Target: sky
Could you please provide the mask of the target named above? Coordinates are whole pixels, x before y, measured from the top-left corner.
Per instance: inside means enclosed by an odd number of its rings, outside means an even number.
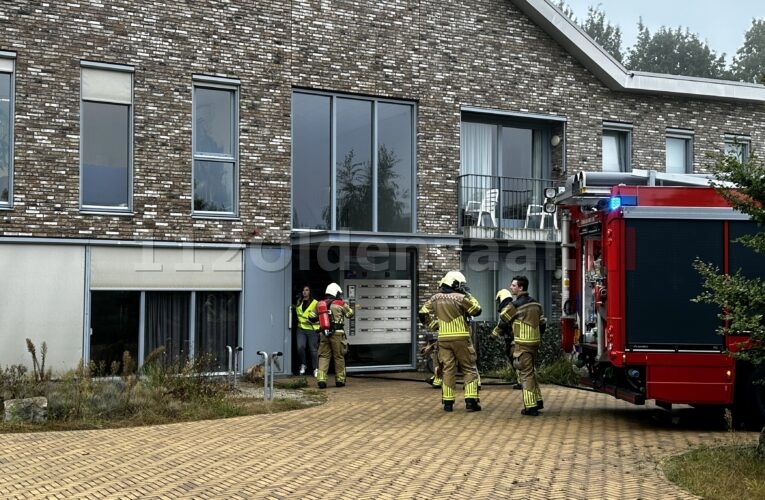
[[[622,46],[623,52],[634,45],[636,39],[638,22],[641,17],[645,25],[653,35],[662,25],[673,29],[680,27],[698,35],[717,55],[726,54],[726,62],[730,64],[739,47],[743,44],[745,32],[751,27],[752,19],[765,19],[765,0],[564,0],[571,9],[579,22],[586,20],[589,6],[597,7],[605,13],[606,20],[612,25],[620,27],[622,32]],[[556,6],[559,0],[553,0]]]

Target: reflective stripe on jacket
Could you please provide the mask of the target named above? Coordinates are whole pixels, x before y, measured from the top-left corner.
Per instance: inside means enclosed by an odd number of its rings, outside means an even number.
[[[507,305],[500,313],[500,319],[505,322],[511,325],[515,344],[537,344],[541,341],[540,324],[545,321],[543,314],[541,305],[526,293],[521,293],[518,298]]]
[[[296,311],[298,320],[298,329],[319,331],[319,323],[312,323],[311,320],[315,320],[317,317],[316,311],[317,301],[313,299],[304,310],[303,307],[304,302],[300,301],[296,307]]]
[[[350,318],[354,316],[355,312],[350,306],[349,304],[340,299],[336,299],[329,305],[330,316],[330,320],[334,326],[334,331],[344,331],[344,323],[346,318]]]
[[[432,296],[422,307],[419,312],[421,318],[431,318],[428,322],[422,321],[432,329],[436,320],[439,340],[447,340],[451,338],[456,338],[469,336],[469,330],[467,317],[480,315],[481,307],[479,303],[472,295],[455,292],[449,293],[438,293]]]

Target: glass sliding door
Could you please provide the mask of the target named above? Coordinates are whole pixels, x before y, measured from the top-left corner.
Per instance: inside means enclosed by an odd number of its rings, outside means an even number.
[[[122,374],[124,352],[128,354],[134,363],[138,363],[139,357],[140,291],[95,291],[91,293],[90,354],[89,360],[96,365],[97,374],[102,376]]]
[[[228,346],[235,348],[239,345],[238,339],[239,325],[239,292],[196,292],[195,309],[195,351],[204,355],[209,355],[212,363],[211,369],[215,371],[223,371],[228,369]]]
[[[145,354],[146,358],[157,348],[164,346],[166,359],[170,363],[182,362],[188,358],[191,348],[189,341],[190,321],[190,292],[152,292],[145,293],[146,304],[145,309]]]

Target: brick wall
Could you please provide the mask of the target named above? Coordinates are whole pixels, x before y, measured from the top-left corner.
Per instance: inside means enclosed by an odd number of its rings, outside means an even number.
[[[0,49],[17,52],[14,210],[0,212],[0,235],[81,238],[136,239],[288,243],[290,226],[290,95],[292,86],[417,101],[418,233],[457,234],[456,216],[460,107],[466,105],[505,111],[557,115],[567,118],[566,158],[569,171],[599,168],[601,120],[633,122],[633,167],[660,168],[664,163],[664,128],[687,127],[695,131],[695,170],[706,170],[705,151],[722,148],[724,132],[750,134],[756,147],[763,142],[764,106],[611,92],[506,0],[478,0],[473,2],[381,0],[364,2],[340,0],[250,1],[124,1],[86,2],[11,2],[1,14]],[[87,215],[79,212],[79,77],[81,60],[134,65],[134,215]],[[240,108],[240,219],[234,220],[191,218],[191,93],[193,73],[241,79]],[[423,253],[418,264],[422,292],[459,262],[456,252],[446,248],[438,257],[433,250]]]

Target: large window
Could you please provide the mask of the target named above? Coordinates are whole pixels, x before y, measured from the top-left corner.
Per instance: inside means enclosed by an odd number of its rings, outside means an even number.
[[[751,137],[732,134],[726,134],[724,138],[724,154],[734,156],[739,162],[743,163],[747,161],[749,156],[751,144]]]
[[[83,209],[103,211],[131,211],[132,185],[132,119],[133,69],[129,67],[83,63],[81,70],[81,159],[80,204]]]
[[[0,207],[10,207],[13,201],[12,192],[13,170],[13,81],[14,60],[9,57],[4,57],[6,53],[0,52]]]
[[[164,347],[163,361],[182,364],[188,359],[209,356],[205,367],[213,371],[225,371],[228,366],[228,345],[233,349],[239,345],[239,307],[240,293],[235,291],[92,291],[91,296],[90,360],[95,362],[103,375],[119,371],[123,358],[123,353],[127,351],[133,360],[141,365],[156,348]],[[144,337],[141,342],[141,329]]]
[[[525,276],[529,279],[529,294],[545,306],[545,310],[549,312],[550,300],[549,295],[550,283],[549,270],[545,268],[547,260],[543,249],[530,246],[511,246],[501,251],[469,248],[464,251],[462,257],[462,271],[466,278],[472,295],[478,300],[482,307],[482,314],[475,319],[479,321],[498,321],[495,298],[498,289],[508,288],[514,276],[520,275]]]
[[[666,136],[666,173],[693,173],[693,131],[682,129],[667,129]]]
[[[238,210],[238,81],[232,80],[194,76],[193,110],[193,147],[194,155],[193,178],[193,209],[195,214],[215,216],[237,216]]]
[[[414,106],[408,103],[295,91],[293,95],[293,228],[393,232],[413,232],[414,128]]]
[[[632,125],[628,124],[612,122],[603,122],[602,149],[602,170],[606,172],[627,172],[631,171],[631,137]]]
[[[562,123],[535,117],[513,116],[465,112],[462,119],[460,135],[460,207],[465,225],[523,227],[530,205],[542,206],[543,200],[543,188],[548,186],[552,170],[552,131],[558,130]]]

